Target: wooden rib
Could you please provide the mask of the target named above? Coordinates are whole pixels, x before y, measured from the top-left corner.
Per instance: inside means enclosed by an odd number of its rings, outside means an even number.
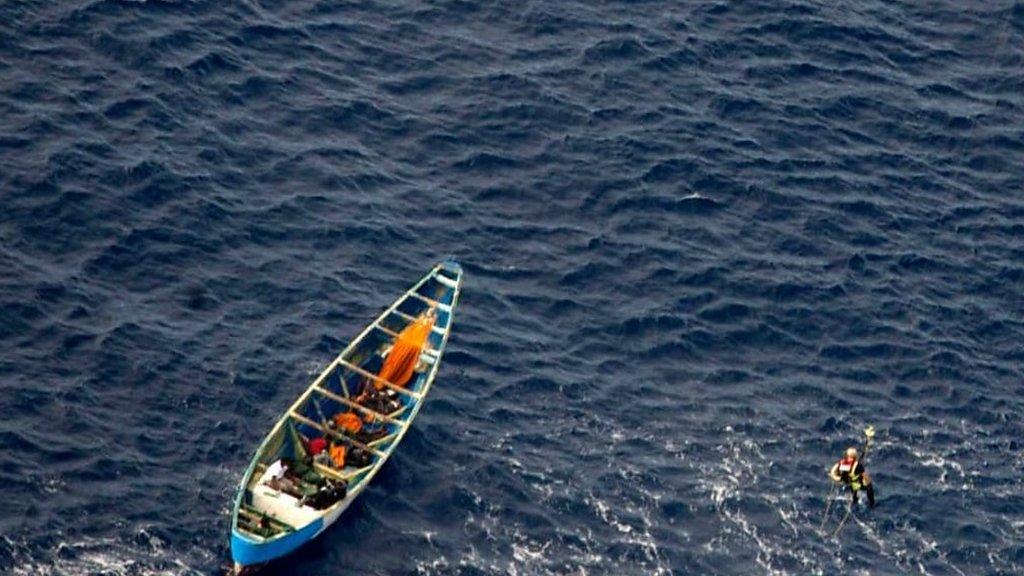
[[[403,427],[407,425],[406,423],[392,418],[389,416],[376,411],[339,396],[327,390],[320,387],[314,387],[315,390],[325,396],[350,408],[369,414],[374,417],[383,421]]]
[[[348,481],[342,474],[335,470],[318,462],[314,462],[314,469],[323,475],[325,475],[334,479],[342,481]]]
[[[314,407],[321,422],[326,422],[327,420],[326,416],[323,411],[321,406],[317,399],[311,396],[310,400],[313,404]],[[318,388],[318,386],[314,384],[313,388]]]
[[[391,337],[396,338],[399,336],[399,333],[392,330],[383,326],[376,322],[373,326],[386,334]]]
[[[413,322],[417,319],[410,315],[396,309],[389,312],[409,322]],[[442,326],[435,324],[432,331],[440,335],[444,336],[447,330],[447,326]]]
[[[360,367],[340,358],[338,363],[356,372],[397,392],[413,398],[417,401],[421,399],[421,395],[396,385],[373,374]]]
[[[400,432],[396,431],[378,439],[370,442],[369,445],[375,447],[379,445],[393,440]]]
[[[445,286],[451,289],[454,289],[458,287],[458,279],[452,279],[445,275],[436,272],[433,276],[436,281]]]
[[[410,292],[409,295],[429,305],[437,308],[445,312],[450,312],[451,308],[450,305],[442,303],[438,301],[431,298],[425,296],[416,292]]]
[[[358,468],[347,474],[340,475],[347,481],[351,480],[370,471],[377,464],[372,464],[361,468]]]
[[[414,322],[417,318],[396,309],[391,311],[391,313],[396,315],[410,322]]]
[[[338,374],[338,382],[342,392],[345,398],[349,398],[350,394],[348,389],[348,385],[344,378],[344,374]],[[321,381],[319,382],[314,382],[313,387],[321,386],[324,383]]]
[[[248,517],[258,520],[266,518],[273,524],[277,524],[285,529],[289,531],[295,531],[296,528],[285,522],[280,520],[274,516],[254,508],[244,506],[239,508],[239,512],[246,515]]]
[[[368,451],[378,456],[383,456],[383,453],[363,443],[348,436],[327,428],[294,411],[290,411],[290,416],[304,424],[313,427],[342,441],[363,449]]]
[[[347,474],[343,474],[334,469],[319,463],[314,463],[315,469],[321,473],[341,481],[347,482],[351,479],[373,468],[374,464],[359,468]]]

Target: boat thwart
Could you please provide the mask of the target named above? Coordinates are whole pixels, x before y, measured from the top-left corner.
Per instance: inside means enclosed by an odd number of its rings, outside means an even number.
[[[436,376],[449,337],[462,283],[462,268],[456,263],[448,260],[436,266],[364,329],[325,369],[281,417],[261,443],[243,476],[234,503],[231,527],[231,549],[236,573],[287,555],[326,530],[362,492],[401,441],[418,412]],[[406,383],[391,382],[378,376],[390,353],[400,345],[395,342],[418,321],[433,323],[422,328],[426,342],[418,349],[411,375]],[[348,412],[355,413],[371,432],[358,434],[335,425],[334,416]],[[341,464],[324,452],[313,459],[313,439],[340,447],[348,454]],[[366,402],[368,393],[380,402]]]

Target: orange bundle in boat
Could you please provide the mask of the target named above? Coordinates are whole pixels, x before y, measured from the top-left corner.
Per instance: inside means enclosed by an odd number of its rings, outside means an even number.
[[[345,446],[341,444],[333,444],[329,450],[329,455],[336,468],[344,468],[347,450]]]
[[[420,355],[435,322],[435,315],[431,311],[422,315],[400,332],[393,346],[378,374],[379,378],[398,386],[404,386],[408,383],[419,360]],[[384,386],[376,381],[374,386],[380,389]]]
[[[334,422],[337,426],[337,427],[346,432],[352,434],[359,432],[362,427],[361,419],[354,412],[346,412],[335,415]]]

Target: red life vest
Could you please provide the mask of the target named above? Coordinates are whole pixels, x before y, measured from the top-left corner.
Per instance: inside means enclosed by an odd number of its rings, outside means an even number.
[[[857,458],[845,457],[838,462],[838,471],[839,475],[844,481],[857,480],[858,476],[853,475],[857,465]]]

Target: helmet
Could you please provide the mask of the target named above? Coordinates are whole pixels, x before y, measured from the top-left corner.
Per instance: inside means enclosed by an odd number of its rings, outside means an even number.
[[[845,455],[850,458],[854,458],[858,456],[858,452],[857,448],[853,447],[849,447],[846,451]]]

